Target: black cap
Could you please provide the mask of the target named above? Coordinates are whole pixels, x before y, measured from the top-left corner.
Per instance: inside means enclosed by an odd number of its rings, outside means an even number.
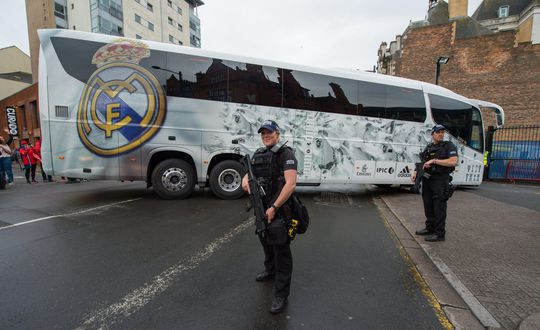
[[[267,129],[272,132],[277,131],[279,134],[280,130],[280,129],[278,125],[275,121],[271,120],[268,120],[264,121],[258,131],[258,133],[261,133],[262,129]]]
[[[446,130],[446,129],[443,125],[439,124],[435,125],[432,129],[432,132],[437,132],[442,130]]]

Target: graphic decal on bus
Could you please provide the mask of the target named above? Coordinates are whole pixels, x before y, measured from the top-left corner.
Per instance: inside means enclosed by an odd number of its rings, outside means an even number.
[[[78,134],[85,147],[95,154],[106,157],[115,156],[129,152],[141,146],[155,135],[159,130],[165,118],[166,108],[166,100],[164,92],[158,81],[154,75],[138,64],[144,58],[150,57],[150,49],[143,43],[130,40],[118,39],[99,48],[92,58],[92,64],[97,65],[97,70],[92,74],[83,90],[78,108],[77,119]]]

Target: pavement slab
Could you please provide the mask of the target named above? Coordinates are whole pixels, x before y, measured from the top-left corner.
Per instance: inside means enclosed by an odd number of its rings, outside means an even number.
[[[405,194],[401,191],[389,191],[381,193],[381,197],[387,205],[419,244],[428,249],[444,263],[453,274],[478,301],[498,322],[503,329],[516,329],[527,316],[540,312],[540,259],[538,255],[540,248],[540,213],[534,210],[484,197],[469,191],[458,190],[448,204],[447,230],[446,241],[433,243],[424,242],[422,237],[413,235],[415,230],[423,228],[425,219],[423,212],[421,196],[413,194]]]

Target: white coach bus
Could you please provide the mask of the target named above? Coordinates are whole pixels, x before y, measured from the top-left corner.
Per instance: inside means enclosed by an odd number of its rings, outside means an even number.
[[[448,128],[447,138],[458,146],[460,161],[453,178],[457,185],[478,185],[482,182],[484,141],[480,106],[496,110],[499,126],[504,122],[504,111],[495,104],[466,98],[441,87],[417,81],[370,73],[329,70],[223,54],[169,44],[67,30],[40,30],[39,96],[42,133],[42,154],[45,171],[53,175],[78,178],[146,181],[159,196],[167,199],[188,197],[196,185],[207,186],[220,198],[230,199],[242,196],[241,181],[243,170],[238,159],[262,146],[257,131],[264,119],[274,119],[282,129],[282,140],[294,149],[298,162],[299,184],[314,185],[327,183],[410,184],[410,177],[419,153],[430,140],[430,128],[437,122]]]

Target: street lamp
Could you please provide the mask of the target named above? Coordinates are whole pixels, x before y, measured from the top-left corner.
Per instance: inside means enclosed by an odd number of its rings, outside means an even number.
[[[436,71],[435,84],[438,85],[438,81],[440,73],[440,68],[441,64],[447,64],[450,58],[447,56],[439,56],[436,63]]]

